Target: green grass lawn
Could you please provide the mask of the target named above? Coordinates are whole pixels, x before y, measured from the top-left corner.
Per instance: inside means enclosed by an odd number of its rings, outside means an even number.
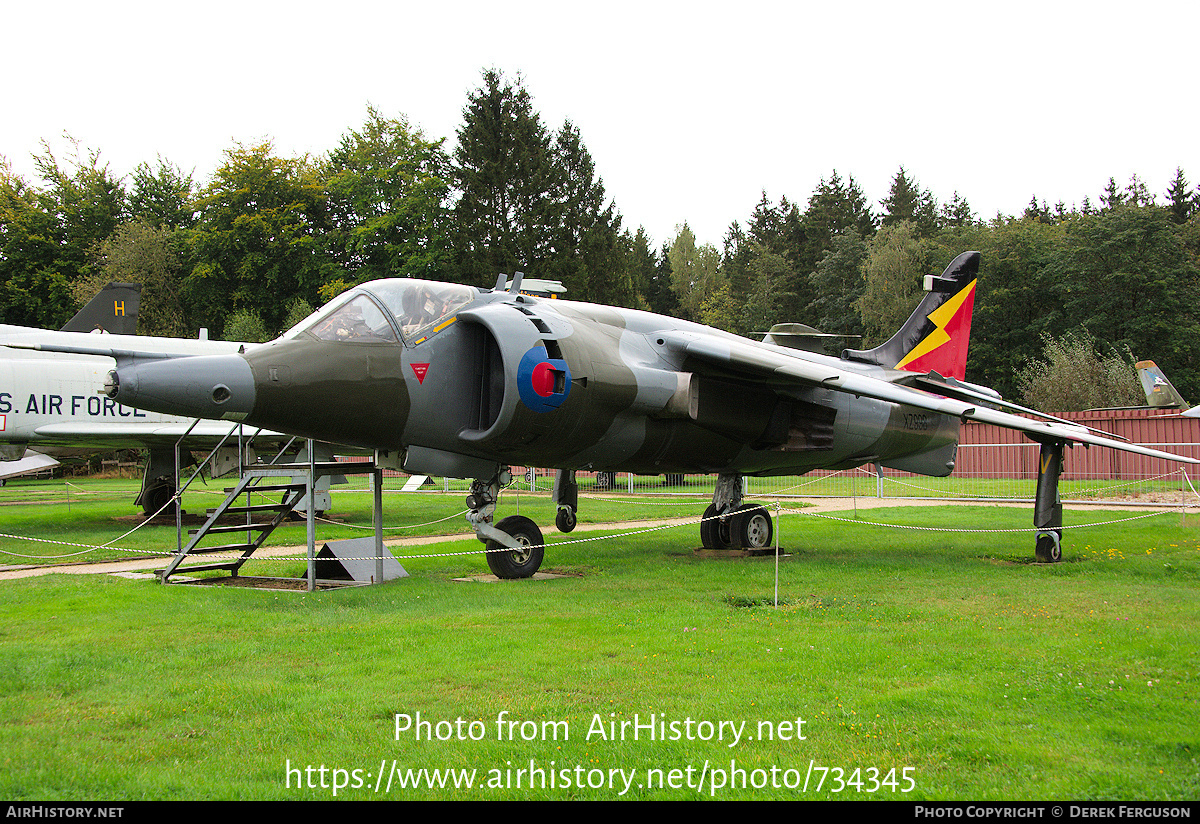
[[[0,796],[12,799],[318,799],[337,798],[554,799],[1196,799],[1200,789],[1200,519],[1172,514],[1065,533],[1063,564],[1034,565],[1031,535],[912,531],[787,514],[781,519],[780,608],[773,608],[774,559],[697,557],[695,525],[547,549],[544,569],[566,573],[561,579],[484,584],[452,580],[487,570],[479,554],[401,560],[412,577],[385,585],[314,594],[173,586],[101,576],[50,576],[0,583]],[[862,520],[968,529],[1028,527],[1030,511],[980,506],[864,510]],[[70,514],[55,509],[56,534],[96,536],[106,519],[73,502]],[[586,502],[583,516],[628,518],[629,504]],[[553,515],[546,500],[523,495],[520,510],[545,525]],[[302,562],[265,563],[252,572],[299,576]],[[1069,512],[1069,525],[1127,517],[1127,513]],[[422,547],[422,552],[459,552],[462,543]],[[400,787],[409,777],[447,787]],[[462,508],[457,496],[448,496],[447,515]]]

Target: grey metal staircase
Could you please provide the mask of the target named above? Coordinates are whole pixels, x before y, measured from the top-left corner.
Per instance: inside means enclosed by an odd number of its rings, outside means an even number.
[[[261,483],[266,477],[279,476],[280,465],[266,467],[246,467],[237,485],[227,491],[227,498],[217,507],[209,511],[207,520],[199,529],[189,530],[190,540],[175,555],[169,565],[156,573],[165,584],[173,574],[223,569],[229,570],[232,576],[237,576],[241,567],[305,496],[309,484],[304,482]],[[182,566],[188,559],[215,553],[241,553],[238,557],[196,565]],[[225,536],[243,532],[246,540],[216,545],[203,545],[208,536]],[[281,493],[279,502],[250,504],[250,493],[270,494]],[[246,522],[242,524],[219,524],[222,516],[246,514]],[[246,493],[246,504],[238,505],[238,498]]]

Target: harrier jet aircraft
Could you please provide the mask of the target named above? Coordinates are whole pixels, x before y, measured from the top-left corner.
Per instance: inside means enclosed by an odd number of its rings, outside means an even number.
[[[993,391],[963,381],[979,254],[969,251],[957,257],[940,277],[925,277],[925,298],[894,337],[872,350],[844,350],[839,358],[812,353],[786,333],[758,342],[686,321],[639,311],[523,295],[519,273],[507,291],[503,274],[492,290],[412,279],[378,280],[351,289],[272,343],[243,353],[119,362],[104,388],[108,398],[126,406],[165,413],[247,423],[311,438],[370,448],[411,472],[473,479],[467,517],[489,549],[488,564],[499,577],[530,577],[543,561],[542,534],[530,518],[511,516],[492,524],[499,490],[511,476],[509,465],[554,467],[559,527],[572,528],[577,506],[576,470],[719,474],[700,534],[706,547],[767,546],[774,528],[766,508],[742,501],[741,476],[798,474],[817,469],[845,469],[869,463],[940,477],[954,469],[960,421],[984,421],[1020,430],[1043,445],[1035,513],[1037,555],[1046,561],[1060,558],[1061,512],[1056,486],[1065,444],[1091,444],[1174,460],[1198,461],[1115,440],[1065,420],[1021,417]]]

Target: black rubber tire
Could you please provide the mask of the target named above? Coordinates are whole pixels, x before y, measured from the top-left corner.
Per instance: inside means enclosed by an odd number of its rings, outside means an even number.
[[[717,510],[715,506],[710,504],[704,513],[700,528],[702,547],[709,549],[729,549],[732,545],[730,529],[731,524],[729,517],[723,520],[715,517]]]
[[[496,523],[496,528],[506,533],[527,548],[519,551],[506,548],[497,542],[490,540],[486,543],[486,560],[493,574],[502,579],[518,579],[532,577],[540,567],[544,556],[544,543],[541,531],[531,519],[523,516],[509,516]]]
[[[1061,561],[1062,554],[1060,536],[1054,532],[1042,532],[1037,535],[1035,547],[1035,554],[1037,561],[1044,563],[1057,563]]]
[[[742,504],[731,518],[730,531],[734,546],[749,550],[761,550],[770,548],[773,535],[773,521],[766,507],[752,504]]]
[[[142,496],[142,506],[144,515],[148,517],[152,516],[159,512],[172,498],[174,491],[169,483],[164,482],[151,485]],[[162,514],[168,514],[165,509]]]
[[[558,509],[555,521],[557,529],[561,532],[568,533],[572,531],[577,525],[577,516],[576,511],[568,507],[563,507]]]

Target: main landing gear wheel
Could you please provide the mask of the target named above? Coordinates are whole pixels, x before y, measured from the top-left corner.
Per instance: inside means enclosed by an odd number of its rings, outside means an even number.
[[[730,518],[729,531],[734,545],[749,550],[759,550],[769,548],[773,537],[773,525],[771,516],[765,507],[752,504],[742,504]]]
[[[1038,561],[1044,563],[1056,563],[1061,561],[1062,553],[1060,536],[1055,532],[1042,532],[1037,535],[1035,547],[1035,554]]]
[[[710,504],[704,513],[700,528],[702,546],[707,549],[728,549],[732,546],[730,517],[723,519],[716,517],[718,513],[716,506]]]
[[[489,568],[500,579],[517,579],[532,577],[540,567],[544,555],[543,536],[537,525],[529,518],[522,516],[511,516],[498,521],[496,528],[506,533],[522,546],[521,550],[510,549],[493,540],[486,541],[486,557]]]
[[[149,517],[159,513],[172,499],[174,491],[171,485],[165,481],[149,487],[142,496],[143,515]]]

